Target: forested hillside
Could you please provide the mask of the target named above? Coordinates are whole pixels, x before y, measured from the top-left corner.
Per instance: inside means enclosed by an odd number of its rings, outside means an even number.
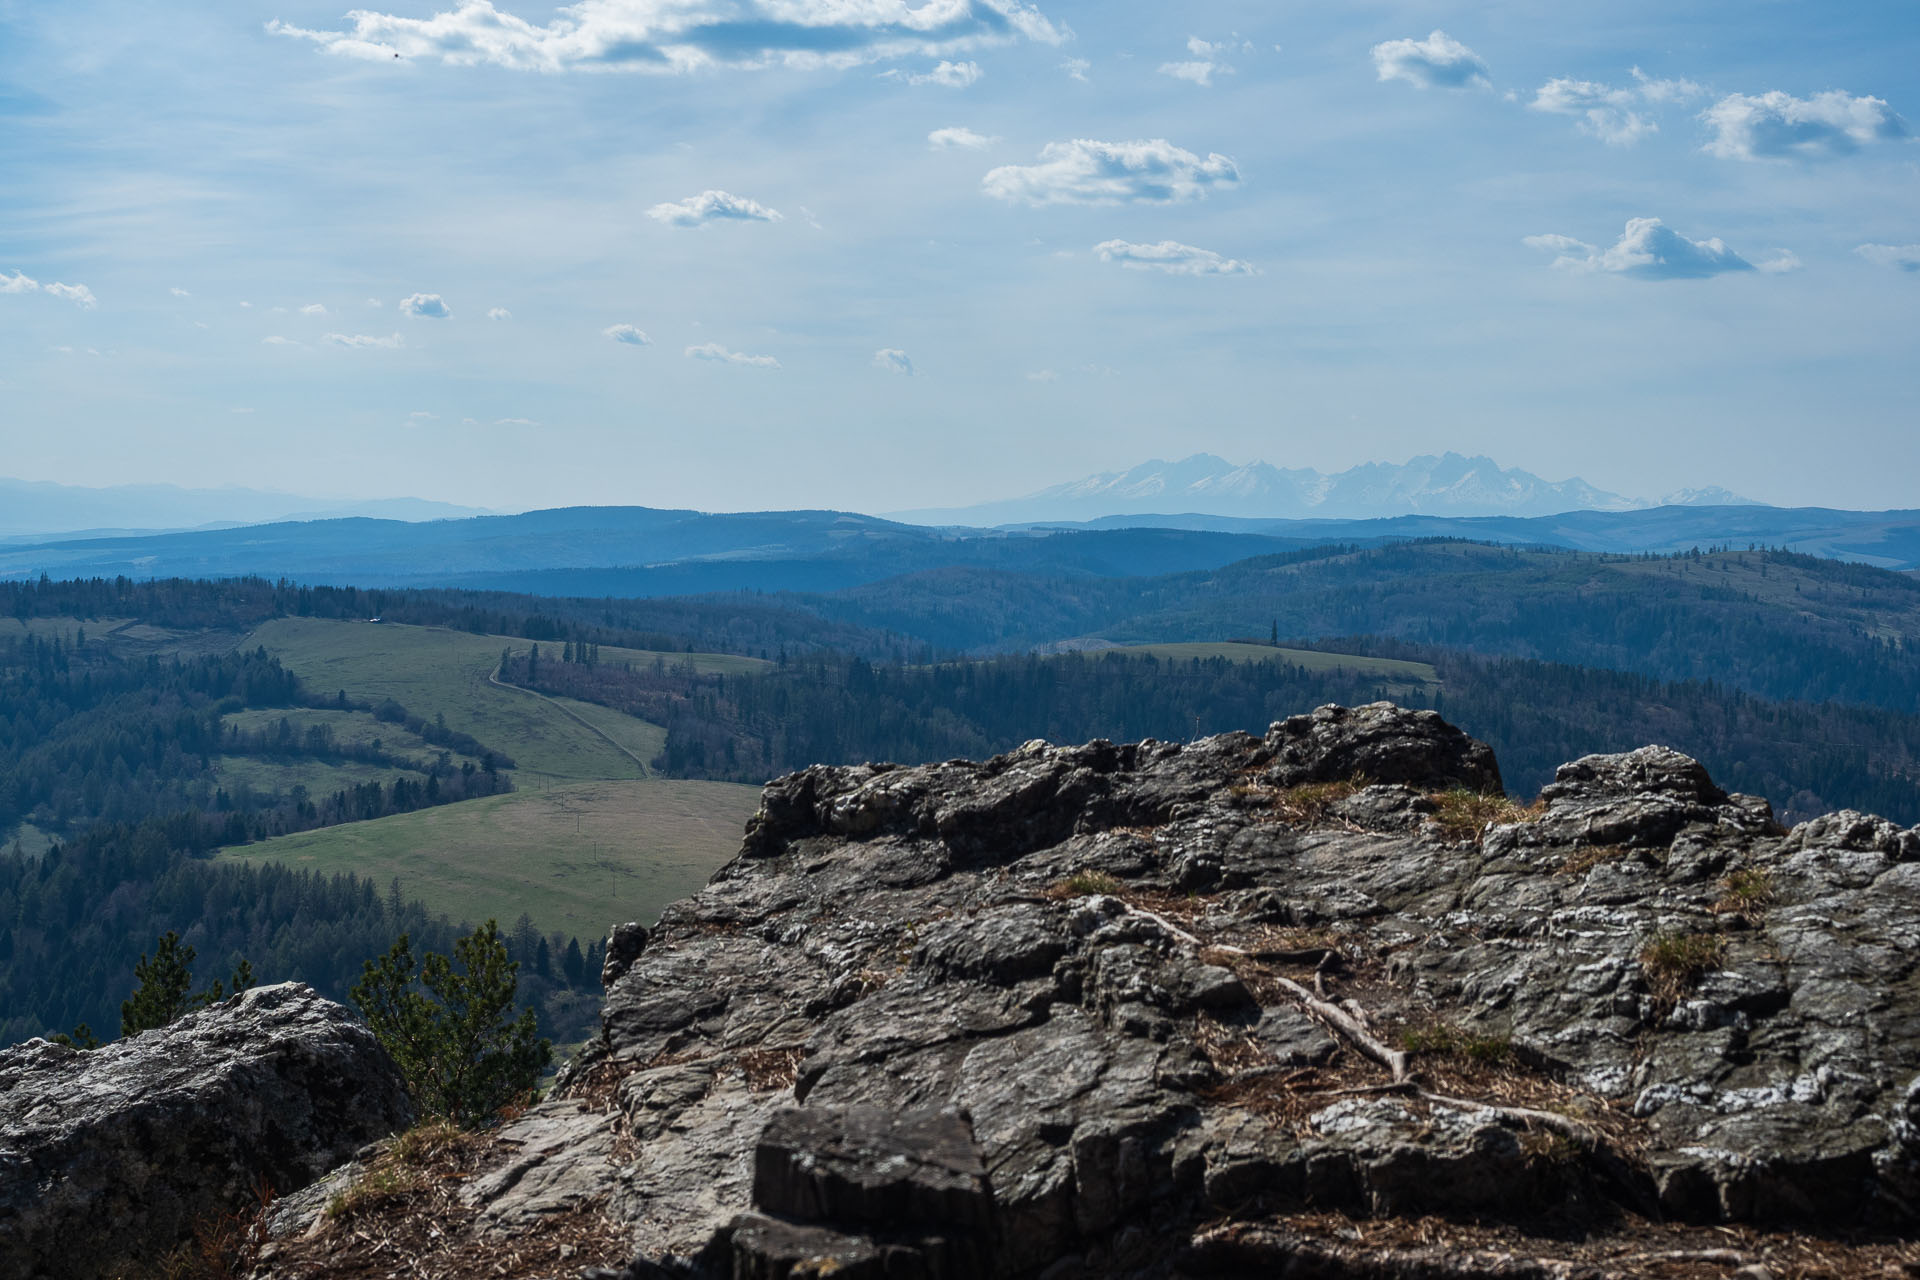
[[[678,776],[756,779],[823,762],[893,761],[903,763],[985,757],[1039,736],[1056,742],[1153,737],[1175,740],[1230,730],[1261,732],[1272,721],[1326,702],[1359,703],[1386,697],[1408,706],[1430,706],[1495,747],[1510,794],[1532,796],[1566,760],[1660,742],[1702,759],[1725,784],[1768,797],[1789,821],[1848,806],[1920,823],[1920,717],[1872,708],[1768,701],[1713,682],[1659,682],[1638,675],[1520,659],[1490,659],[1354,636],[1329,648],[1433,663],[1439,689],[1365,670],[1361,659],[1315,671],[1288,661],[1172,660],[1115,651],[893,667],[821,656],[790,662],[777,672],[743,680],[666,666],[636,669],[569,661],[509,659],[503,674],[546,692],[606,703],[665,724],[669,732],[655,767]]]
[[[1203,572],[1127,580],[942,569],[831,595],[726,595],[664,600],[561,599],[459,591],[369,591],[247,579],[219,582],[105,580],[0,584],[0,829],[11,847],[0,858],[0,1037],[17,1038],[85,1022],[110,1033],[136,957],[163,931],[177,928],[215,974],[244,954],[261,980],[300,976],[337,995],[401,927],[431,950],[454,930],[384,875],[331,875],[203,858],[262,838],[345,823],[384,834],[353,846],[379,852],[430,830],[382,824],[493,794],[506,804],[517,743],[489,740],[519,706],[636,774],[752,783],[817,762],[984,757],[1038,736],[1062,742],[1263,730],[1271,720],[1329,701],[1428,704],[1496,748],[1510,793],[1529,797],[1566,759],[1660,741],[1700,758],[1723,784],[1767,796],[1788,821],[1846,806],[1920,822],[1920,584],[1905,576],[1775,551],[1717,549],[1663,559],[1430,543],[1300,550]],[[582,918],[577,933],[515,929],[531,998],[553,1028],[582,1026],[594,996],[592,951],[608,920]],[[654,812],[558,766],[560,743],[542,740],[545,832],[563,820],[570,875],[614,875],[581,815]],[[337,657],[377,691],[306,687],[254,635]],[[486,718],[406,704],[376,689],[393,671],[383,640],[409,649],[410,688],[492,701]],[[557,851],[515,836],[488,846],[494,875],[505,862],[560,868]],[[704,818],[746,798],[710,810],[684,795],[675,820],[727,846],[738,827]],[[1207,658],[1171,657],[1111,645],[1249,639]],[[460,848],[492,817],[449,825],[435,874],[461,875]],[[420,665],[437,653],[462,654],[459,678]],[[1318,656],[1267,646],[1282,637],[1324,651]],[[376,616],[408,626],[344,625]],[[612,912],[596,888],[590,912]]]
[[[339,697],[315,698],[261,649],[189,656],[118,657],[106,638],[73,621],[34,629],[15,617],[17,632],[0,637],[0,832],[30,829],[53,847],[29,852],[18,840],[0,856],[0,1042],[88,1024],[98,1036],[117,1033],[119,1002],[131,991],[134,961],[165,931],[176,930],[199,951],[208,976],[228,973],[243,956],[261,981],[301,978],[338,997],[402,928],[444,951],[456,933],[454,924],[405,899],[397,882],[208,863],[200,856],[220,846],[498,794],[507,789],[511,758],[388,703],[370,708]],[[171,623],[229,624],[260,609],[256,585],[180,584],[148,593],[155,618]],[[530,974],[524,997],[561,1010],[560,992],[593,989],[585,958],[577,959],[571,979],[563,960],[598,945],[594,940],[529,938],[522,928],[522,949]],[[327,773],[374,770],[370,779],[333,790],[263,788],[232,780],[241,762],[273,768],[304,761]],[[317,706],[333,713],[355,712],[386,729],[387,742],[343,742],[321,727],[296,734],[282,712]],[[263,718],[263,728],[246,730],[229,721],[240,714]]]

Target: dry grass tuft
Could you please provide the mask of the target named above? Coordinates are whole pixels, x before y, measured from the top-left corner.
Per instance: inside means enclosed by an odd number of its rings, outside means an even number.
[[[1641,950],[1639,957],[1643,975],[1657,1008],[1663,1013],[1672,1009],[1699,981],[1706,973],[1720,967],[1725,957],[1727,941],[1721,934],[1660,932],[1655,934]]]
[[[806,1055],[803,1048],[790,1047],[786,1048],[764,1048],[746,1051],[737,1057],[736,1062],[745,1077],[749,1089],[756,1092],[765,1092],[792,1088],[797,1079],[799,1065]]]
[[[1283,820],[1308,827],[1320,821],[1334,804],[1355,794],[1371,783],[1362,774],[1351,778],[1328,782],[1300,784],[1279,792],[1274,801],[1275,811]]]
[[[1620,845],[1597,845],[1575,849],[1553,873],[1557,876],[1582,876],[1597,866],[1628,856],[1631,851]]]
[[[1505,1063],[1513,1057],[1513,1045],[1510,1036],[1471,1032],[1443,1022],[1436,1022],[1403,1028],[1399,1035],[1399,1048],[1416,1057],[1455,1057],[1490,1065]]]
[[[1545,814],[1545,805],[1539,802],[1523,807],[1504,795],[1476,792],[1461,787],[1431,794],[1427,797],[1437,808],[1430,820],[1439,827],[1444,838],[1453,842],[1478,842],[1489,825],[1534,821]]]
[[[1717,913],[1736,915],[1751,926],[1759,923],[1776,897],[1770,872],[1760,868],[1748,868],[1731,872],[1722,882],[1724,896],[1711,909]]]
[[[1080,870],[1049,886],[1044,892],[1048,897],[1062,901],[1079,897],[1099,895],[1118,896],[1126,892],[1126,884],[1108,873],[1096,870]]]

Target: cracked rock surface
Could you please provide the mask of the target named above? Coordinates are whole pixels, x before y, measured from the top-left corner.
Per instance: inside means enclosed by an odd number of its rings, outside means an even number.
[[[1571,762],[1530,810],[1501,801],[1492,753],[1435,716],[1375,703],[1190,743],[1030,745],[983,763],[812,768],[769,783],[738,857],[649,931],[620,933],[600,1042],[567,1072],[559,1097],[528,1112],[518,1174],[472,1183],[485,1230],[589,1199],[619,1225],[633,1252],[605,1276],[643,1277],[1574,1274],[1404,1254],[1345,1271],[1275,1218],[1306,1211],[1494,1219],[1553,1213],[1709,1222],[1920,1227],[1920,834],[1856,813],[1833,814],[1784,832],[1763,800],[1724,793],[1695,761],[1659,747]]]

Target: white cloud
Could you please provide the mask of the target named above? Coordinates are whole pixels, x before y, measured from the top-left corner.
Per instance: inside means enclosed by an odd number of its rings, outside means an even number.
[[[429,411],[411,411],[408,416],[408,426],[420,425],[437,420],[438,415]]]
[[[1627,147],[1658,128],[1657,124],[1633,109],[1639,104],[1641,91],[1637,88],[1615,88],[1604,83],[1557,78],[1541,86],[1529,106],[1531,110],[1580,117],[1578,128],[1610,145]]]
[[[730,351],[719,343],[714,342],[701,345],[686,347],[684,354],[689,358],[738,365],[772,369],[782,368],[779,361],[771,356],[758,356]]]
[[[450,309],[439,294],[415,293],[402,300],[398,305],[399,309],[403,314],[418,318],[444,319],[451,315]]]
[[[1068,58],[1059,64],[1061,70],[1065,71],[1069,78],[1084,83],[1090,82],[1089,75],[1091,64],[1087,59],[1079,58]]]
[[[328,314],[327,308],[323,304],[317,303],[311,303],[303,306],[299,308],[300,314],[320,316]]]
[[[0,275],[0,294],[14,294],[34,292],[39,289],[38,282],[16,269],[11,276]]]
[[[369,298],[364,301],[369,308],[380,309],[384,307],[384,303],[381,299]]]
[[[262,345],[287,346],[299,346],[300,344],[294,340],[280,335],[271,335],[262,339]]]
[[[912,361],[903,350],[889,348],[877,350],[874,354],[872,362],[875,367],[900,375],[913,376],[915,371]]]
[[[178,287],[172,287],[169,291],[171,295],[180,298],[188,298],[192,296],[188,290]]]
[[[335,345],[350,348],[377,348],[396,349],[404,346],[404,340],[401,334],[395,333],[387,337],[381,337],[359,334],[327,333],[322,340]]]
[[[650,337],[635,325],[628,323],[618,323],[601,330],[604,336],[616,342],[628,345],[643,346],[652,344]]]
[[[778,222],[783,220],[782,214],[751,199],[735,196],[725,191],[711,189],[682,201],[657,204],[647,210],[647,216],[668,225],[687,227],[699,226],[716,221],[745,221]]]
[[[512,319],[512,313],[505,307],[492,307],[486,313],[486,319],[500,321]]]
[[[926,136],[931,149],[938,150],[970,149],[977,150],[984,149],[1000,141],[1000,137],[983,135],[965,127],[947,127],[932,131]]]
[[[1906,124],[1882,99],[1830,90],[1803,100],[1777,90],[1756,96],[1732,94],[1711,105],[1701,116],[1716,134],[1704,149],[1721,158],[1756,159],[1824,158],[1851,153],[1866,144],[1906,136]]]
[[[1028,381],[1044,383],[1056,381],[1059,375],[1052,369],[1042,369],[1030,372],[1025,375]]]
[[[1032,205],[1074,204],[1167,203],[1201,198],[1211,188],[1236,186],[1240,175],[1232,159],[1212,152],[1204,159],[1163,139],[1112,142],[1078,139],[1046,144],[1036,166],[1003,165],[988,172],[983,179],[984,193],[995,198]]]
[[[1384,42],[1373,47],[1371,53],[1379,81],[1402,80],[1421,88],[1442,87],[1491,89],[1490,68],[1478,54],[1437,28],[1423,41],[1404,39]]]
[[[1224,43],[1208,41],[1196,36],[1190,36],[1186,44],[1191,59],[1162,63],[1157,72],[1205,87],[1211,85],[1214,74],[1232,74],[1235,69],[1219,56],[1229,47]]]
[[[244,309],[251,309],[253,305],[250,301],[243,300],[238,303],[239,308]]]
[[[1247,262],[1226,258],[1215,252],[1169,240],[1151,244],[1138,244],[1116,239],[1097,244],[1093,249],[1104,262],[1116,262],[1130,269],[1155,270],[1170,274],[1197,276],[1257,274],[1257,269]]]
[[[436,58],[449,65],[489,65],[535,71],[591,70],[684,74],[717,68],[844,67],[914,56],[947,58],[966,50],[1028,40],[1057,45],[1069,35],[1024,0],[928,0],[916,6],[903,0],[579,0],[545,26],[496,8],[489,0],[459,0],[457,7],[420,19],[356,9],[347,15],[347,30],[311,30],[274,20],[266,25],[270,33],[312,41],[328,52],[369,59]]]
[[[1803,269],[1804,264],[1794,252],[1784,249],[1772,250],[1772,257],[1756,261],[1753,265],[1759,271],[1766,274],[1784,274]]]
[[[1756,270],[1755,265],[1729,249],[1718,237],[1697,242],[1666,228],[1659,218],[1630,218],[1620,239],[1606,251],[1564,235],[1527,236],[1523,242],[1530,247],[1555,252],[1554,267],[1575,272],[1619,274],[1646,280],[1697,279],[1726,273]],[[1781,250],[1775,264],[1791,259],[1792,266],[1772,265],[1771,270],[1791,270],[1799,261],[1788,251]]]
[[[925,85],[930,84],[952,88],[966,88],[980,80],[984,73],[977,63],[971,61],[955,62],[942,60],[931,72],[922,74],[902,72],[896,69],[883,72],[880,78],[900,80],[912,85]]]
[[[1637,83],[1637,91],[1643,100],[1652,103],[1680,103],[1702,95],[1707,91],[1701,84],[1681,78],[1669,79],[1651,78],[1636,65],[1630,69],[1630,74]]]
[[[1920,272],[1920,244],[1895,245],[1868,243],[1857,246],[1854,252],[1876,266],[1908,272]]]
[[[90,309],[97,305],[97,300],[88,287],[81,284],[71,285],[55,282],[42,286],[44,292],[55,297],[70,301],[83,308]]]

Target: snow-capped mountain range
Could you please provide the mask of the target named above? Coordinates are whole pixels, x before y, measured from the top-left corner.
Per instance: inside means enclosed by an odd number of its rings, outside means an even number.
[[[1523,470],[1503,468],[1489,458],[1451,453],[1417,456],[1404,464],[1368,463],[1329,475],[1310,468],[1280,468],[1260,461],[1239,465],[1205,453],[1170,462],[1155,459],[1123,472],[1104,473],[1044,489],[1025,497],[956,508],[889,513],[892,518],[918,523],[983,526],[1097,519],[1104,516],[1189,514],[1272,519],[1324,518],[1363,519],[1420,514],[1444,516],[1540,516],[1580,510],[1622,511],[1661,506],[1757,505],[1720,487],[1685,489],[1651,502],[1597,489],[1577,478],[1552,483]]]

